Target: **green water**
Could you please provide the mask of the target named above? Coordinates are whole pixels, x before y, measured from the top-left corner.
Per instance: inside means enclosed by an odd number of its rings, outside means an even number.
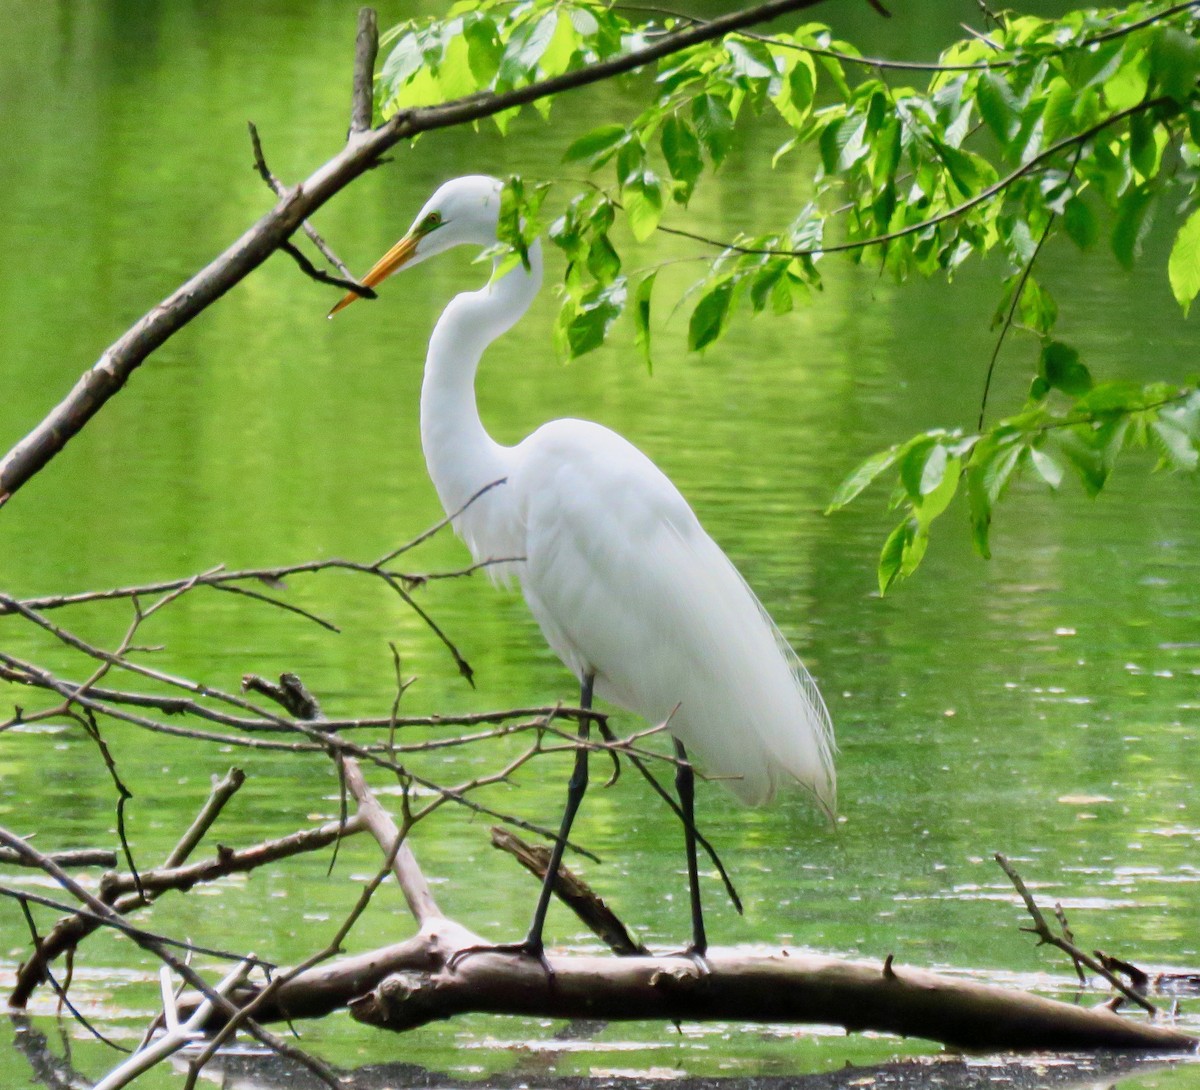
[[[669,473],[760,595],[824,688],[839,736],[840,820],[827,827],[796,797],[760,813],[738,809],[716,785],[701,785],[701,821],[730,864],[747,908],[739,919],[707,882],[710,933],[717,945],[788,943],[815,951],[952,969],[1069,995],[1070,968],[1034,947],[993,852],[1005,851],[1045,899],[1062,901],[1082,941],[1146,964],[1193,968],[1200,960],[1200,817],[1192,788],[1200,727],[1200,530],[1195,482],[1124,467],[1099,501],[1020,487],[999,513],[990,563],[971,556],[962,514],[948,516],[917,579],[883,600],[875,592],[874,559],[888,526],[882,493],[831,519],[820,513],[840,478],[863,456],[924,426],[972,424],[993,336],[988,327],[1002,270],[978,266],[951,284],[895,286],[832,260],[814,304],[786,319],[739,319],[727,339],[698,359],[681,353],[686,312],[656,311],[652,376],[622,330],[611,346],[565,368],[552,357],[550,293],[485,358],[480,409],[495,437],[511,443],[553,416],[587,416],[620,430]],[[257,122],[275,173],[296,180],[336,151],[346,122],[354,4],[163,3],[2,3],[0,204],[0,449],[20,438],[129,324],[235,238],[271,201],[252,169],[245,120]],[[440,516],[417,445],[417,395],[426,337],[443,302],[480,278],[463,254],[421,267],[378,302],[325,322],[333,298],[278,256],[162,349],[59,459],[0,513],[0,587],[31,595],[334,556],[371,560]],[[403,700],[411,715],[571,701],[574,687],[518,599],[475,580],[431,584],[420,596],[477,671],[472,690],[420,622],[381,587],[342,574],[293,579],[286,597],[338,623],[340,636],[231,595],[187,595],[145,629],[156,666],[235,690],[243,673],[298,672],[331,714],[386,714],[393,694],[392,641],[416,681]],[[919,1043],[779,1028],[614,1026],[585,1041],[555,1039],[556,1025],[475,1017],[391,1039],[339,1017],[304,1029],[304,1044],[342,1067],[399,1060],[461,1075],[538,1079],[610,1071],[791,1076],[935,1050]],[[207,794],[210,777],[237,762],[249,778],[213,839],[243,845],[337,814],[337,785],[326,761],[207,749],[122,727],[107,733],[130,800],[130,841],[143,866],[163,856]],[[431,189],[449,175],[486,170],[555,178],[570,135],[636,103],[635,84],[573,97],[551,129],[530,118],[505,142],[486,129],[428,138],[356,184],[317,219],[353,267],[363,268],[401,233]],[[332,875],[316,856],[160,903],[145,920],[160,931],[292,963],[322,947],[378,860],[373,843],[347,844]],[[1144,269],[1129,278],[1106,255],[1051,249],[1039,270],[1063,306],[1062,331],[1099,375],[1182,377],[1197,370],[1193,338],[1165,284],[1166,231],[1149,239]],[[577,836],[605,860],[578,867],[649,945],[678,946],[688,929],[677,831],[633,776],[587,797]],[[115,794],[91,741],[68,725],[0,737],[0,822],[52,848],[113,842]],[[486,821],[450,813],[418,831],[414,846],[447,910],[485,936],[521,934],[535,888],[488,844]],[[720,236],[782,222],[804,186],[806,163],[766,169],[778,132],[748,129],[728,169],[673,222]],[[157,1004],[154,965],[125,941],[97,935],[77,960],[74,999],[108,1034],[132,1043]],[[534,821],[554,823],[568,769],[562,758],[537,764],[487,801]],[[356,951],[407,936],[400,895],[386,886],[348,943]],[[87,666],[18,623],[0,621],[3,649],[83,677]],[[993,405],[1016,405],[1034,349],[1016,337],[1001,358]],[[0,989],[28,948],[16,907],[0,905]],[[481,752],[422,759],[421,771],[447,782],[493,767],[497,757]],[[116,641],[130,614],[114,608],[59,616],[96,641]],[[411,559],[415,571],[454,569],[468,560],[462,544],[441,535]],[[68,1026],[72,1063],[94,1077],[115,1062],[109,1051]],[[38,1085],[4,1024],[0,1085]],[[633,268],[703,251],[658,237],[627,254]],[[571,916],[552,912],[551,942],[596,947]],[[34,1004],[35,1026],[63,1053],[48,992]],[[659,275],[663,300],[678,298],[691,268],[681,263]],[[1195,1073],[1177,1069],[1123,1084],[1188,1086]],[[912,56],[932,53],[908,25],[896,40]],[[397,3],[381,7],[384,26],[413,10]],[[896,44],[866,22],[868,46]],[[4,706],[34,701],[0,685]],[[946,28],[971,14],[943,4]],[[177,1085],[165,1070],[144,1085]]]

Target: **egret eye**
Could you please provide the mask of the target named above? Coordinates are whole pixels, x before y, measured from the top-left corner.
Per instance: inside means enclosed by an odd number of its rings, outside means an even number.
[[[425,218],[423,222],[423,227],[427,230],[431,230],[440,226],[443,222],[441,213],[437,211],[431,211]]]

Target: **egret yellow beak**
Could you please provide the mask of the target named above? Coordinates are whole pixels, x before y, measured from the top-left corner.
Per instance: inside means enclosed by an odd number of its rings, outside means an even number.
[[[364,286],[373,287],[395,272],[411,259],[421,236],[417,234],[410,233],[395,244],[370,270],[360,281]],[[331,318],[359,297],[355,292],[349,292],[331,309],[327,317]]]

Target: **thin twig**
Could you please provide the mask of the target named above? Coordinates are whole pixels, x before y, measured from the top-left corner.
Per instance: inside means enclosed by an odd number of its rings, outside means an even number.
[[[280,249],[287,249],[307,274],[320,281],[335,284],[366,298],[374,299],[378,295],[370,288],[361,284],[307,219],[301,222],[301,227],[322,254],[341,274],[341,278],[331,277],[315,268],[288,240],[280,244]],[[259,135],[253,122],[247,122],[252,144],[255,168],[264,181],[279,198],[286,197],[286,188],[267,166]]]
[[[1152,1015],[1157,1014],[1157,1008],[1146,998],[1128,986],[1117,976],[1106,968],[1098,961],[1061,936],[1055,934],[1019,875],[1003,854],[997,852],[994,857],[1014,885],[1033,921],[1034,927],[1021,929],[1037,936],[1040,944],[1051,945],[1065,952],[1076,961],[1077,965],[1082,964],[1105,979],[1126,998],[1135,1003]]]

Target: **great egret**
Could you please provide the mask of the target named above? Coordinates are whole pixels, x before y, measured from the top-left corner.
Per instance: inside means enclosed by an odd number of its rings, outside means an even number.
[[[477,409],[473,382],[484,348],[520,320],[541,287],[542,253],[536,241],[528,248],[528,267],[519,264],[481,289],[456,296],[439,318],[429,343],[419,406],[422,447],[436,492],[475,559],[524,558],[489,567],[493,579],[517,582],[548,643],[581,683],[581,707],[589,708],[594,694],[657,723],[666,720],[679,758],[676,781],[684,820],[693,931],[690,952],[702,957],[707,946],[700,906],[689,750],[702,768],[748,804],[766,804],[784,783],[799,783],[828,811],[834,806],[833,734],[828,712],[814,682],[738,572],[702,527],[679,491],[649,459],[622,437],[595,423],[566,418],[547,423],[514,447],[500,446],[484,430]],[[424,206],[410,229],[362,279],[369,286],[459,244],[486,248],[496,244],[501,183],[489,176],[467,176],[444,183]],[[578,747],[560,831],[527,937],[513,948],[544,960],[542,933],[553,879],[587,782],[587,748]],[[502,479],[506,482],[467,504],[483,487]],[[331,316],[357,298],[351,292],[333,308]],[[581,741],[589,735],[586,718],[579,727]]]

